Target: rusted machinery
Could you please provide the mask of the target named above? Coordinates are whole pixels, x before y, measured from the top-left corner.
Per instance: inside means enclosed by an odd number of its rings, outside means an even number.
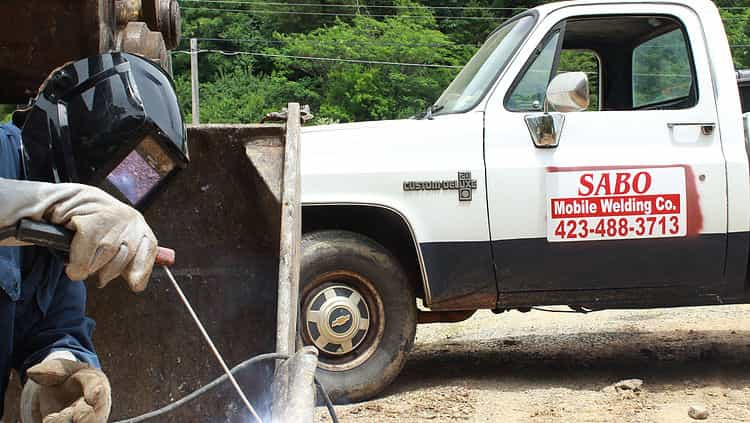
[[[177,263],[173,269],[208,330],[231,366],[261,353],[293,354],[295,345],[298,281],[298,256],[301,211],[299,203],[299,105],[290,105],[287,124],[231,126],[204,125],[188,128],[191,165],[176,176],[144,214],[162,243],[177,249]],[[51,70],[67,62],[107,51],[125,51],[145,56],[170,68],[169,50],[180,42],[180,14],[177,0],[3,0],[0,9],[0,104],[25,104]],[[93,335],[100,357],[113,386],[114,407],[112,418],[116,420],[148,412],[180,398],[222,374],[164,274],[155,270],[150,289],[138,297],[122,287],[90,292],[88,310],[100,329]],[[291,362],[280,367],[272,390],[276,361],[257,364],[236,376],[261,415],[299,416],[312,409],[308,390],[299,391],[300,381],[294,377],[304,366]],[[223,385],[188,405],[156,421],[249,421],[230,385]],[[4,422],[15,422],[20,384],[12,381],[6,400]],[[309,363],[312,354],[303,351],[298,355],[299,363]],[[307,378],[302,388],[310,388]]]
[[[296,154],[299,144],[299,121],[298,117],[284,124],[244,125],[201,125],[188,128],[191,164],[176,175],[144,213],[163,245],[171,245],[177,252],[177,263],[172,269],[218,347],[231,366],[262,353],[294,353],[297,283],[294,276],[299,233],[299,191]],[[94,340],[104,368],[111,380],[114,400],[113,421],[139,415],[161,407],[194,391],[223,374],[164,274],[156,269],[149,288],[141,295],[133,295],[122,285],[115,284],[103,290],[90,289],[88,311],[97,322]],[[274,379],[275,361],[266,361],[237,374],[240,385],[266,422],[273,408],[274,416],[296,416],[312,412],[311,391],[300,395],[292,376],[299,366],[291,364]],[[225,384],[189,404],[153,421],[166,422],[204,421],[227,422],[250,422],[241,402],[229,384]],[[19,384],[11,383],[4,421],[14,422]],[[299,106],[290,105],[291,114],[299,116]],[[309,353],[302,352],[302,363],[311,360]]]
[[[90,293],[88,311],[102,329],[93,336],[103,366],[112,383],[114,402],[113,418],[117,420],[138,416],[134,421],[144,421],[140,415],[172,404],[153,421],[248,421],[246,409],[261,415],[255,421],[312,421],[315,390],[313,382],[318,353],[313,349],[303,350],[288,361],[295,351],[301,219],[299,173],[300,105],[289,104],[286,124],[233,126],[207,125],[189,128],[192,164],[177,174],[144,213],[162,243],[174,246],[179,258],[174,271],[211,334],[232,365],[264,353],[275,352],[273,361],[257,362],[236,375],[252,404],[244,408],[228,385],[200,394],[185,407],[172,402],[211,382],[221,372],[181,303],[176,300],[177,283],[170,285],[164,273],[155,271],[149,291],[137,297],[122,287]],[[3,421],[16,422],[20,385],[16,382],[9,388]]]
[[[0,4],[0,77],[3,83],[0,87],[0,104],[23,104],[36,93],[36,89],[51,70],[69,61],[79,59],[108,51],[125,51],[141,55],[158,61],[167,69],[170,65],[168,50],[177,46],[180,38],[180,10],[176,0],[3,0]]]

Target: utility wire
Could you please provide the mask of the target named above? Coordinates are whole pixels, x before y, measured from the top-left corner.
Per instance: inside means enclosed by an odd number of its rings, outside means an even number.
[[[454,16],[418,15],[382,14],[369,14],[365,15],[353,13],[312,12],[284,11],[247,9],[232,9],[218,8],[196,7],[182,6],[181,10],[189,10],[210,11],[245,14],[249,15],[258,14],[270,14],[320,16],[351,17],[363,16],[372,17],[392,17],[418,19],[427,19],[464,20],[504,21],[512,18],[505,18],[478,16],[468,16],[458,17]]]
[[[252,1],[228,0],[180,0],[181,3],[197,3],[230,4],[250,5],[271,6],[306,7],[325,8],[354,8],[379,9],[416,9],[422,7],[427,7],[431,9],[446,10],[513,10],[517,11],[528,10],[528,8],[500,7],[464,6],[436,6],[418,5],[414,6],[402,5],[368,5],[342,4],[324,4],[302,3],[288,3],[274,2]]]
[[[223,383],[228,379],[228,375],[223,375],[186,396],[157,410],[138,416],[115,422],[113,423],[138,423],[158,417],[171,412],[181,407],[203,395]],[[239,364],[231,369],[231,374],[236,374],[251,366],[263,361],[286,359],[290,358],[288,354],[274,353],[268,353],[255,356]],[[324,402],[332,420],[335,423],[339,422],[334,406],[326,390],[316,377],[314,383],[322,395]]]
[[[421,7],[438,10],[466,10],[489,11],[518,11],[529,10],[529,8],[519,7],[495,7],[473,6],[441,6],[419,5],[414,6],[406,5],[367,5],[345,4],[326,4],[304,3],[290,3],[276,2],[254,1],[230,0],[179,0],[180,3],[197,3],[220,4],[252,5],[267,6],[307,7],[320,8],[355,8],[378,9],[417,9]],[[717,7],[721,10],[745,10],[750,9],[750,6],[736,6],[732,7]]]
[[[415,19],[429,19],[460,20],[493,21],[503,22],[513,18],[507,17],[467,16],[456,16],[434,15],[430,14],[426,15],[377,14],[369,14],[365,15],[357,13],[310,12],[273,10],[241,9],[215,8],[203,7],[181,6],[182,10],[210,11],[251,15],[258,14],[275,15],[273,14],[288,15],[347,17],[356,17],[363,16],[381,18],[393,17]],[[722,21],[742,21],[747,20],[747,17],[722,17]]]
[[[245,55],[265,57],[287,58],[296,59],[333,62],[338,62],[364,64],[387,65],[410,67],[441,68],[461,69],[463,66],[424,63],[414,63],[386,61],[353,59],[326,57],[304,56],[266,53],[242,51],[228,51],[213,49],[202,49],[197,51],[198,54],[207,53],[215,53],[227,56],[234,56]],[[181,50],[177,50],[172,53],[185,54],[191,54],[191,51]]]
[[[465,44],[433,43],[404,43],[373,41],[349,40],[334,40],[330,41],[310,40],[302,40],[299,42],[320,46],[330,46],[334,47],[347,46],[385,46],[408,47],[431,47],[442,48],[465,47],[480,48],[482,44]],[[262,38],[232,38],[210,37],[194,37],[183,35],[182,42],[187,42],[190,38],[194,38],[199,41],[218,42],[253,43],[268,45],[286,45],[294,43],[294,41],[286,40],[270,40]],[[750,48],[750,44],[733,44],[729,48]],[[642,48],[665,48],[669,46],[642,46]]]
[[[414,47],[437,47],[441,48],[464,47],[470,47],[477,48],[481,47],[481,43],[473,44],[428,43],[404,43],[373,41],[349,40],[334,40],[330,41],[310,40],[301,40],[302,43],[307,43],[322,46],[347,46],[351,45],[356,46],[391,46]],[[285,40],[271,40],[260,38],[232,38],[210,37],[192,37],[183,35],[182,41],[187,41],[191,38],[195,38],[199,41],[218,42],[253,43],[269,45],[284,45],[291,44],[295,41]],[[729,46],[732,48],[750,48],[750,44],[737,44]],[[641,46],[641,48],[665,48],[669,46]]]
[[[423,7],[440,10],[477,10],[481,11],[498,10],[505,10],[518,11],[529,10],[529,8],[519,7],[497,7],[475,6],[441,6],[419,5],[412,6],[408,5],[366,5],[346,4],[327,4],[305,3],[291,3],[277,2],[257,1],[227,0],[178,0],[182,3],[201,3],[224,4],[256,5],[265,6],[313,7],[316,8],[356,8],[379,9],[415,9]],[[750,9],[750,6],[734,6],[730,7],[717,7],[721,10],[745,10]]]
[[[302,42],[316,45],[333,46],[343,46],[347,45],[360,46],[366,45],[416,47],[469,47],[478,48],[482,44],[461,44],[439,43],[403,43],[376,41],[344,40],[337,40],[328,42],[316,40],[305,40]],[[283,45],[293,43],[293,41],[285,40],[271,40],[259,38],[252,39],[232,38],[211,38],[189,37],[183,36],[183,40],[191,38],[195,38],[200,41],[219,42],[256,43],[270,45]]]

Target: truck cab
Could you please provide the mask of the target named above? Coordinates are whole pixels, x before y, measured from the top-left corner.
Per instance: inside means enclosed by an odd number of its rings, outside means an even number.
[[[416,323],[457,321],[480,309],[503,311],[546,305],[566,305],[581,312],[615,308],[644,308],[741,303],[750,301],[747,272],[750,243],[750,193],[747,142],[736,72],[719,12],[711,1],[582,1],[553,3],[528,10],[502,23],[424,116],[405,120],[310,127],[304,131],[302,149],[303,254],[301,276],[301,340],[320,349],[320,379],[339,401],[353,401],[373,397],[396,377],[413,342]]]

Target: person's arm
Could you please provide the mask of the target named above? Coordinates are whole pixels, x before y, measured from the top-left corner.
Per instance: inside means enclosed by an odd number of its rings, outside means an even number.
[[[55,258],[48,255],[37,258],[35,269],[43,269],[44,273],[32,271],[24,282],[38,286],[41,291],[35,291],[31,299],[20,306],[17,315],[19,338],[15,346],[14,365],[25,381],[21,402],[22,422],[37,422],[51,416],[60,421],[69,421],[64,418],[73,413],[90,413],[92,422],[106,422],[111,404],[109,380],[100,369],[99,361],[92,344],[93,321],[85,316],[86,288],[84,284],[70,281],[62,272],[62,264]]]
[[[0,228],[11,226],[25,218],[64,226],[76,232],[71,245],[70,262],[65,269],[72,280],[83,280],[96,273],[102,287],[118,276],[123,276],[133,291],[142,291],[148,283],[157,252],[157,242],[153,233],[139,212],[97,188],[78,184],[58,184],[0,179],[0,192],[2,196],[0,203]]]

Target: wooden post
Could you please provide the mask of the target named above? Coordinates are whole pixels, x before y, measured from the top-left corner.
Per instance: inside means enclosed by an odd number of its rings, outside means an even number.
[[[277,316],[277,352],[292,355],[295,351],[299,295],[300,249],[301,235],[301,200],[300,149],[301,128],[300,105],[296,103],[289,103],[286,127],[286,139],[283,166],[283,183],[281,197],[281,224],[279,274]]]
[[[192,123],[196,125],[200,123],[199,79],[198,70],[198,43],[196,38],[190,38],[190,45],[191,67],[192,95]]]

